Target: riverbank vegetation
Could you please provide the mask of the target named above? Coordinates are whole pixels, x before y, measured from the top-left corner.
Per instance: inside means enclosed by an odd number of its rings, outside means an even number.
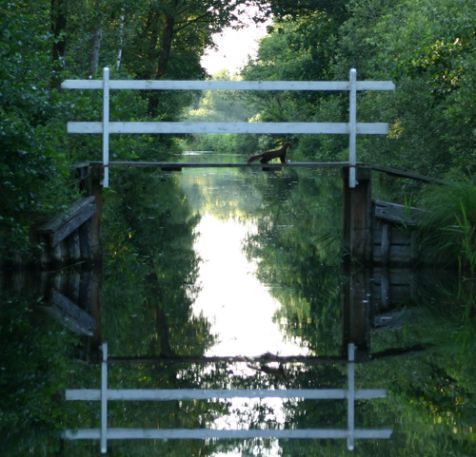
[[[205,48],[212,43],[212,34],[227,25],[240,23],[237,15],[243,4],[259,5],[261,19],[271,15],[273,20],[255,58],[246,65],[239,77],[247,79],[347,80],[349,68],[358,68],[358,79],[381,79],[395,81],[396,93],[359,93],[359,121],[389,121],[391,128],[387,138],[360,137],[358,141],[359,160],[401,168],[457,182],[464,178],[473,195],[475,183],[471,179],[476,167],[475,108],[473,98],[476,88],[476,14],[472,0],[397,0],[355,0],[290,2],[286,0],[217,2],[212,0],[198,2],[189,0],[157,2],[150,0],[138,4],[126,0],[70,2],[66,0],[36,2],[2,2],[0,6],[1,35],[0,100],[1,104],[0,157],[0,256],[5,262],[28,258],[36,252],[29,239],[33,228],[76,198],[77,192],[71,166],[75,161],[99,158],[100,139],[65,135],[65,122],[72,119],[99,119],[101,105],[101,95],[89,91],[70,93],[59,89],[60,82],[67,78],[99,78],[101,67],[110,66],[113,78],[140,79],[201,79],[207,76],[199,61]],[[200,100],[195,92],[165,93],[113,94],[112,117],[116,119],[167,120],[182,118],[271,121],[296,120],[345,120],[348,107],[346,96],[288,93],[221,96],[207,93]],[[165,137],[134,136],[111,138],[112,158],[168,159],[171,149],[183,147],[184,142]],[[293,138],[292,160],[341,160],[347,157],[346,137],[324,136]],[[228,135],[224,137],[203,137],[188,144],[206,149],[233,150],[245,155],[274,145],[279,138]],[[465,205],[457,216],[466,234],[464,251],[474,251],[474,221],[470,208]],[[454,200],[454,206],[459,208],[463,202]],[[470,264],[467,254],[462,266]]]

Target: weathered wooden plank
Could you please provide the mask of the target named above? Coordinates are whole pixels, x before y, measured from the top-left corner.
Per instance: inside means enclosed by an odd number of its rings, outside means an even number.
[[[343,362],[347,358],[340,356],[305,356],[299,355],[281,356],[269,354],[255,357],[237,356],[147,356],[143,355],[131,356],[111,356],[108,363],[148,363],[187,364],[234,363],[240,363],[255,364],[253,363],[265,364],[273,362],[282,363],[302,363],[310,365],[329,364],[333,364]]]
[[[48,236],[52,247],[55,247],[68,236],[94,215],[96,211],[95,201],[94,197],[88,197],[79,200],[76,202],[62,214],[40,227],[37,233]]]
[[[186,400],[206,400],[224,398],[294,398],[324,400],[342,400],[347,398],[348,393],[348,389],[289,389],[285,390],[275,389],[271,390],[267,389],[232,390],[210,389],[108,389],[107,394],[108,400],[133,401],[163,401]],[[101,398],[100,389],[68,389],[66,392],[66,400],[71,401],[99,401]],[[355,398],[361,400],[381,398],[385,398],[386,394],[386,389],[359,389],[355,391]]]
[[[109,428],[107,431],[107,440],[116,440],[151,439],[159,440],[164,439],[243,439],[261,438],[266,439],[270,438],[287,439],[346,439],[349,433],[348,429],[332,429],[328,428],[320,429],[257,429],[239,430],[205,429],[137,429]],[[100,429],[80,429],[78,430],[67,430],[62,434],[63,439],[70,440],[100,440]],[[392,434],[392,429],[369,429],[356,428],[353,432],[355,439],[389,439]]]
[[[409,263],[412,259],[412,252],[411,245],[390,245],[389,261],[395,263]]]
[[[53,246],[49,247],[49,250],[51,250],[52,256],[51,260],[55,263],[59,264],[63,263],[67,255],[67,251],[65,243],[61,242],[57,243]]]
[[[380,166],[376,165],[371,165],[372,170],[386,174],[394,177],[401,178],[405,178],[429,183],[442,184],[444,183],[444,181],[437,179],[425,176],[409,171],[396,169],[396,168]]]
[[[257,123],[247,122],[110,122],[108,125],[110,134],[215,134],[226,133],[249,134],[349,134],[349,124],[334,122],[266,122]],[[86,134],[103,134],[103,122],[67,122],[67,133]],[[356,123],[356,134],[388,134],[388,123]]]
[[[374,308],[376,311],[383,310],[396,305],[405,305],[415,298],[415,272],[408,268],[374,268],[372,278],[372,293]]]
[[[85,311],[80,308],[74,303],[62,294],[56,290],[53,290],[52,295],[52,302],[54,306],[48,309],[48,312],[62,322],[66,326],[75,333],[88,336],[92,336],[93,335],[96,324],[93,318]]]
[[[73,262],[76,261],[80,260],[81,256],[80,247],[80,240],[78,231],[74,231],[66,238],[66,243],[68,251],[68,259]]]
[[[81,260],[92,260],[93,257],[91,248],[90,237],[91,224],[88,220],[79,227],[78,233],[79,235],[80,255]]]
[[[186,168],[241,168],[262,169],[264,164],[256,163],[246,164],[246,157],[243,157],[243,162],[239,163],[231,162],[227,162],[223,163],[219,162],[166,162],[144,161],[110,161],[109,167],[124,167],[147,168],[157,168],[175,170]],[[290,161],[285,164],[275,163],[269,163],[264,167],[272,169],[293,168],[301,168],[322,169],[329,168],[340,169],[348,166],[348,162],[294,162]],[[94,166],[102,167],[100,162],[90,162]]]
[[[383,263],[388,263],[389,258],[390,254],[390,247],[391,243],[390,232],[390,228],[388,224],[383,224],[381,233],[380,252],[381,258]]]
[[[391,244],[411,244],[411,236],[415,233],[413,229],[394,225],[387,221],[377,219],[375,222],[373,234],[374,238],[374,244],[380,246],[381,244],[382,232],[382,228],[386,225],[388,228],[389,234],[388,234]]]
[[[380,247],[378,246],[374,246],[374,263],[381,264],[410,265],[413,260],[414,256],[412,246],[409,244],[405,245],[390,245],[388,257],[384,258],[382,257]]]
[[[405,225],[412,226],[416,225],[423,212],[421,209],[416,208],[394,203],[377,200],[374,205],[375,207],[374,211],[375,217],[381,219],[392,222]]]
[[[239,91],[243,90],[252,91],[345,91],[349,90],[349,81],[234,81],[212,80],[201,81],[197,80],[180,80],[175,81],[169,80],[110,80],[110,90],[228,90]],[[103,80],[66,80],[60,85],[64,89],[76,89],[99,90],[103,88]],[[390,81],[358,81],[356,85],[358,90],[394,91],[395,87],[394,83]]]

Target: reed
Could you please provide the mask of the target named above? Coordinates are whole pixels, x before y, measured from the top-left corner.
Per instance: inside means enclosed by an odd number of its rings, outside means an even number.
[[[421,227],[422,243],[432,259],[448,265],[457,265],[460,272],[474,276],[476,269],[476,184],[467,178],[462,180],[448,182],[443,185],[430,187],[423,193],[422,200],[423,207],[427,210],[421,221]]]

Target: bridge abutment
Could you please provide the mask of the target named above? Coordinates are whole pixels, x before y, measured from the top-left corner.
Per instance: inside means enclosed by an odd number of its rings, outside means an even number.
[[[371,179],[371,169],[360,167],[356,169],[357,186],[352,188],[348,187],[350,167],[345,167],[343,170],[343,235],[344,257],[346,263],[358,263],[366,265],[370,265],[373,259],[372,250],[373,243],[372,234],[372,218]]]

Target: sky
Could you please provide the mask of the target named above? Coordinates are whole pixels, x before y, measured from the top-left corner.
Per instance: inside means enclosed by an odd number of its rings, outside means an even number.
[[[239,30],[234,30],[229,27],[225,28],[222,33],[216,34],[212,37],[218,49],[208,48],[200,61],[209,74],[213,75],[223,70],[227,70],[231,74],[239,73],[240,69],[246,64],[250,57],[255,57],[257,52],[259,39],[263,37],[266,33],[267,23],[261,24],[256,24],[250,18],[244,19],[245,27]],[[253,15],[253,8],[248,8],[247,15]]]

